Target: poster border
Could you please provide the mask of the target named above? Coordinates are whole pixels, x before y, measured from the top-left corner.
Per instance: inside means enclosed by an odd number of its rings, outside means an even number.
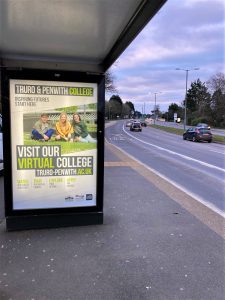
[[[5,67],[1,72],[2,100],[3,122],[3,144],[4,166],[4,174],[5,182],[4,186],[5,192],[5,214],[6,218],[12,216],[52,215],[57,214],[57,215],[74,213],[103,212],[103,197],[104,175],[104,123],[105,121],[104,116],[105,94],[105,78],[103,74],[96,74],[84,72],[67,71],[35,69],[17,69],[13,70]],[[12,156],[11,133],[10,96],[10,79],[25,80],[32,80],[49,81],[94,83],[97,84],[97,154],[97,164],[96,187],[96,206],[78,207],[28,209],[13,209],[13,191]]]

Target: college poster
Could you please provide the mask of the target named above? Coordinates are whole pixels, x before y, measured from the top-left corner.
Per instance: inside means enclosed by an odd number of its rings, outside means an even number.
[[[30,209],[40,209],[96,206],[97,140],[97,84],[93,83],[21,80],[10,80],[10,105],[11,127],[11,139],[13,194],[13,210]]]

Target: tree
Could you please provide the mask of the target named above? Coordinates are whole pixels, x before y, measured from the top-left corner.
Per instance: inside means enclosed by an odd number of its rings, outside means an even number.
[[[141,118],[142,114],[140,113],[142,112],[136,111],[134,113],[135,118]]]
[[[112,94],[113,93],[117,93],[117,90],[114,84],[114,80],[115,78],[111,71],[109,69],[105,74],[105,91]],[[112,117],[112,112],[114,112],[112,109],[111,111],[112,105],[113,107],[112,102],[110,105],[108,101],[105,101],[105,117],[108,117],[106,118],[111,119]]]
[[[191,83],[191,87],[188,91],[187,94],[187,100],[186,98],[187,103],[186,108],[187,106],[187,115],[189,112],[189,116],[188,120],[190,121],[192,117],[191,114],[195,112],[195,118],[202,117],[206,118],[210,116],[211,113],[210,108],[211,95],[208,91],[208,89],[205,84],[200,81],[200,79],[195,80],[197,81]]]
[[[126,103],[122,105],[122,116],[125,117],[130,117],[131,113],[131,111],[130,107],[127,103],[126,101]]]
[[[212,116],[212,122],[214,126],[219,127],[225,127],[225,94],[219,89],[213,93],[211,102]]]
[[[126,102],[126,103],[130,108],[130,110],[134,112],[135,110],[133,103],[129,101]]]
[[[111,71],[107,70],[109,71],[106,71],[105,76],[105,88],[106,92],[113,93],[117,93],[117,90],[114,83],[115,78]]]
[[[110,98],[109,102],[109,106],[111,118],[117,118],[117,116],[121,117],[122,113],[122,109],[123,103],[120,97],[118,96],[120,95],[114,95]]]
[[[178,112],[179,108],[178,104],[174,103],[171,103],[169,106],[168,110],[174,112]]]
[[[128,115],[130,119],[133,115],[135,111],[135,109],[133,103],[129,101],[126,101],[125,103],[125,107],[126,105],[128,112],[129,110]]]
[[[213,126],[224,127],[225,127],[225,75],[222,73],[217,73],[217,74],[213,76],[207,81],[207,85],[212,95],[211,100],[211,112],[212,122]]]
[[[112,95],[109,101],[109,102],[112,101],[117,101],[121,106],[123,102],[122,101],[122,100],[119,95]]]
[[[174,120],[174,113],[177,113],[177,116],[181,118],[182,116],[183,118],[183,108],[177,104],[175,103],[171,103],[168,108],[167,120]]]
[[[217,74],[211,77],[207,82],[207,86],[213,94],[216,91],[221,90],[222,94],[225,94],[225,75],[222,73],[217,73]]]
[[[134,113],[134,106],[132,102],[128,101],[124,104],[122,100],[119,95],[114,95],[108,100],[110,101],[105,101],[105,114],[106,118],[110,119],[114,119],[118,117],[116,116],[123,117],[131,117]]]

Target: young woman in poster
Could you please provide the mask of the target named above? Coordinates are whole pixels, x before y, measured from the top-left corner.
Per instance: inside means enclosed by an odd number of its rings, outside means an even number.
[[[67,117],[67,113],[63,112],[60,114],[60,118],[58,122],[56,122],[56,140],[59,140],[70,141],[71,137],[71,133],[73,132],[73,129]]]
[[[96,140],[92,138],[90,134],[88,132],[86,124],[81,119],[80,115],[76,113],[74,113],[73,116],[72,125],[73,131],[72,135],[73,141],[78,142],[82,142],[89,143],[87,142],[96,143]]]

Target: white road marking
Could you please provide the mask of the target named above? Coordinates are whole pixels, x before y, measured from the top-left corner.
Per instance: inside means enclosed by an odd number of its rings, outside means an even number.
[[[122,149],[115,145],[110,143],[106,138],[107,143],[111,144],[112,145],[129,157],[147,169],[168,182],[172,185],[186,194],[190,196],[210,209],[220,215],[224,218],[225,218],[225,212],[220,209],[213,204],[203,199],[197,195],[191,192],[184,187],[178,184],[172,180],[167,177],[163,175],[157,171],[155,169],[151,168],[145,164],[128,153]]]
[[[204,166],[224,172],[225,172],[225,169],[207,163],[193,158],[179,153],[173,151],[156,145],[151,143],[149,143],[137,138],[125,131],[124,127],[123,125],[123,130],[127,135],[132,137],[132,138],[137,140],[143,143],[156,148],[157,149],[170,153],[170,154],[178,156],[183,158],[187,160],[193,161]]]
[[[224,154],[225,156],[225,151],[221,152],[222,151],[211,150],[209,151],[221,154]]]

